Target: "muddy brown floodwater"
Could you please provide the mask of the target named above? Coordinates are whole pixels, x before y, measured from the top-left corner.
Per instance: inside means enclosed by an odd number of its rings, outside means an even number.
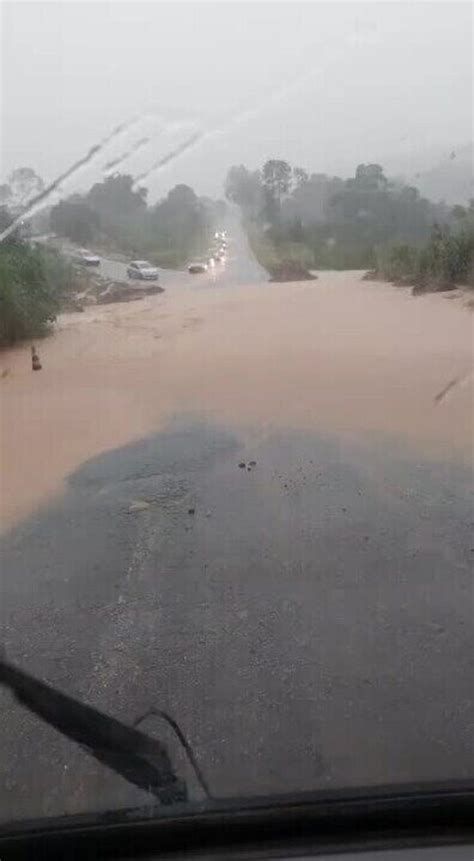
[[[0,354],[1,438],[1,517],[4,530],[60,490],[64,477],[89,457],[160,429],[175,415],[191,414],[226,421],[235,427],[260,433],[275,427],[299,427],[342,435],[351,434],[366,442],[390,438],[396,444],[419,447],[425,455],[468,460],[472,456],[473,406],[472,389],[472,315],[458,300],[448,301],[446,295],[412,297],[408,291],[373,282],[361,282],[361,273],[321,273],[318,281],[294,284],[258,284],[229,289],[174,289],[137,303],[89,309],[82,314],[63,315],[54,334],[37,344],[43,368],[38,374],[31,371],[30,344]]]

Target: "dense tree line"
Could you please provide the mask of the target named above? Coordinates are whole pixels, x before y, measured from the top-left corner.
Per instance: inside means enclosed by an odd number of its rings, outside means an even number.
[[[198,197],[187,185],[176,185],[163,200],[152,206],[147,205],[147,189],[140,187],[136,188],[132,176],[116,174],[96,184],[84,195],[75,194],[57,204],[48,213],[48,225],[41,218],[41,229],[49,228],[58,234],[82,245],[99,245],[103,248],[114,248],[132,257],[147,257],[156,264],[178,266],[193,255],[205,250],[217,219],[222,220],[226,203]],[[74,266],[60,253],[45,245],[35,245],[29,242],[29,222],[16,230],[0,244],[0,346],[41,334],[56,317],[69,293],[74,291],[80,277]],[[8,227],[24,208],[44,187],[41,179],[31,168],[18,168],[0,188],[0,231]]]
[[[218,204],[208,199],[199,198],[189,186],[182,184],[175,186],[164,199],[152,206],[147,206],[147,189],[141,187],[135,188],[133,177],[125,174],[117,174],[95,184],[86,195],[75,195],[63,201],[52,209],[50,217],[51,228],[56,233],[82,244],[96,243],[104,247],[113,246],[131,256],[147,256],[155,263],[163,265],[180,265],[193,255],[203,251],[207,245],[216,220],[222,213],[223,203]]]
[[[30,200],[44,189],[44,183],[41,177],[30,167],[19,167],[12,171],[9,175],[5,183],[0,184],[0,206],[8,208],[10,212],[14,212],[25,206]]]
[[[279,259],[290,258],[313,268],[372,268],[394,255],[393,248],[403,248],[402,257],[418,261],[415,268],[420,279],[431,277],[446,257],[446,248],[458,248],[463,260],[472,252],[472,221],[466,210],[464,221],[462,215],[463,207],[449,207],[442,203],[436,204],[421,196],[416,188],[388,178],[379,164],[359,164],[353,177],[345,179],[320,173],[309,174],[300,167],[292,167],[283,160],[268,160],[261,170],[251,171],[242,165],[230,168],[226,182],[226,197],[241,207],[255,251],[265,265]],[[457,266],[443,263],[444,269],[453,277]],[[466,263],[457,267],[463,278],[470,265]],[[433,239],[438,229],[443,239]]]

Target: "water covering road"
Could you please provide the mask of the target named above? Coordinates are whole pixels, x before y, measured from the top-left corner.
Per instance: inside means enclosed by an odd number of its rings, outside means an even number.
[[[337,280],[255,298],[251,290],[236,295],[248,303],[241,319],[239,302],[195,298],[203,290],[262,275],[238,231],[219,285],[208,278],[169,275],[183,292],[184,330],[173,330],[181,301],[151,296],[141,311],[104,309],[71,319],[44,350],[46,359],[33,415],[46,422],[48,405],[58,423],[69,407],[74,417],[63,437],[65,450],[77,434],[87,441],[92,407],[99,413],[97,436],[108,415],[139,415],[129,441],[116,441],[84,459],[79,438],[63,489],[10,528],[2,540],[2,639],[12,660],[85,701],[131,724],[152,706],[166,709],[181,723],[216,797],[299,791],[318,788],[472,776],[472,504],[468,469],[464,458],[405,448],[383,434],[342,435],[329,429],[337,417],[357,414],[346,393],[343,413],[335,411],[334,399],[355,360],[347,355],[353,335],[330,325]],[[151,799],[99,765],[0,691],[0,809],[3,820],[150,803]],[[406,395],[396,379],[403,362],[392,367],[376,343],[359,391],[357,362],[351,387],[356,399],[369,391],[362,414],[388,414],[380,385],[389,387],[395,404],[391,427]],[[200,793],[169,731],[151,718],[142,728],[164,740],[196,799]],[[29,409],[30,381],[21,369],[9,376],[12,409]],[[446,420],[430,406],[416,415],[417,387],[413,388],[412,416],[422,429]],[[132,338],[133,357],[123,358],[112,339],[109,356],[103,342],[114,337]],[[154,423],[153,392],[166,403],[167,421]],[[417,307],[389,295],[388,314]],[[320,314],[318,321],[294,316],[297,303]],[[312,401],[327,380],[332,381],[331,401]],[[207,309],[209,329],[185,328]],[[377,294],[361,293],[348,315],[355,325],[357,301],[377,301]],[[96,380],[106,406],[88,398]],[[75,357],[72,368],[59,362],[65,346]],[[315,355],[308,360],[314,330],[319,332]],[[39,424],[34,439],[48,443]],[[325,336],[332,364],[325,366]],[[52,470],[59,441],[49,454]],[[381,407],[369,413],[376,393]],[[446,310],[455,331],[456,312]],[[456,410],[457,393],[446,408]],[[426,346],[426,367],[434,363]],[[362,353],[370,347],[364,333]]]

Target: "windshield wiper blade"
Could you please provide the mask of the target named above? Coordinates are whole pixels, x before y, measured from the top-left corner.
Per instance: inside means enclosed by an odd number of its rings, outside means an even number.
[[[119,774],[129,782],[155,796],[164,804],[169,804],[188,801],[187,785],[174,772],[170,758],[164,745],[140,731],[130,727],[90,706],[84,704],[21,670],[0,656],[0,683],[11,690],[17,700],[54,728],[83,747],[97,760]]]

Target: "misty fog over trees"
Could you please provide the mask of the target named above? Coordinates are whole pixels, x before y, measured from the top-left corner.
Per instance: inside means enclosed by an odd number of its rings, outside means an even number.
[[[126,174],[115,174],[93,185],[86,194],[73,194],[33,219],[33,230],[50,231],[80,245],[90,245],[112,251],[118,251],[130,257],[146,257],[157,265],[175,267],[183,265],[190,257],[205,252],[217,219],[222,217],[226,207],[224,201],[216,202],[208,198],[199,198],[189,186],[182,184],[175,186],[164,199],[151,206],[147,205],[147,188],[141,187],[135,190],[133,177]],[[0,346],[43,332],[59,312],[65,299],[74,289],[78,278],[76,269],[62,254],[48,246],[32,247],[27,240],[32,226],[26,221],[0,245]],[[33,197],[44,188],[44,182],[31,168],[19,168],[12,173],[7,182],[0,186],[0,230],[7,228]]]
[[[353,176],[346,179],[321,173],[309,173],[301,167],[291,167],[286,161],[273,159],[266,162],[260,170],[249,171],[244,165],[230,167],[225,184],[226,198],[240,207],[255,253],[271,273],[282,261],[289,260],[314,269],[375,269],[390,279],[406,278],[421,283],[437,279],[440,284],[473,283],[474,205],[448,207],[444,202],[434,203],[421,196],[417,188],[389,178],[379,164],[359,164]]]
[[[151,206],[147,204],[147,189],[143,187],[135,189],[133,176],[126,174],[115,174],[94,185],[86,195],[72,195],[53,208],[50,215],[51,230],[81,244],[97,243],[104,247],[112,247],[131,256],[146,256],[157,265],[168,266],[180,266],[192,256],[205,250],[218,215],[225,206],[223,202],[219,204],[207,198],[199,198],[189,186],[182,184],[175,186],[164,199]]]
[[[457,284],[474,285],[474,201],[467,206],[433,202],[422,196],[416,187],[388,177],[379,164],[359,164],[349,179],[311,172],[280,159],[268,159],[260,170],[249,170],[243,165],[230,167],[225,184],[225,196],[230,203],[239,206],[254,254],[272,276],[286,261],[301,266],[301,271],[315,269],[369,269],[379,276],[424,289],[442,289]],[[131,175],[115,173],[94,184],[88,192],[69,196],[33,218],[33,231],[50,232],[76,243],[136,257],[146,257],[159,266],[180,267],[192,256],[204,253],[215,226],[225,216],[226,202],[197,196],[191,187],[179,183],[157,202],[149,206],[147,189],[136,185]],[[0,246],[0,345],[40,332],[56,316],[76,277],[74,267],[52,248],[30,248],[25,237],[30,229],[26,224]],[[42,180],[31,167],[16,168],[0,187],[0,229],[7,226],[45,186]]]

